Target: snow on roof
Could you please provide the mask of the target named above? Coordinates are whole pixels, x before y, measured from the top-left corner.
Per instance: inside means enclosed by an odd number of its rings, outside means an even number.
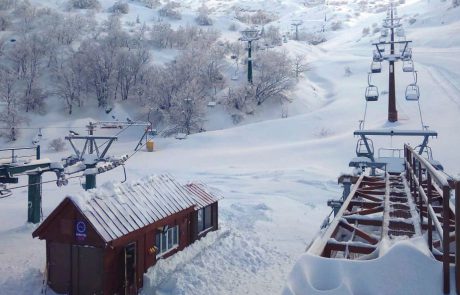
[[[107,183],[100,188],[81,193],[70,198],[88,219],[106,242],[117,239],[131,232],[144,227],[171,215],[192,207],[196,210],[216,202],[219,198],[214,196],[204,184],[190,183],[184,186],[180,184],[168,175],[156,175],[128,184]]]

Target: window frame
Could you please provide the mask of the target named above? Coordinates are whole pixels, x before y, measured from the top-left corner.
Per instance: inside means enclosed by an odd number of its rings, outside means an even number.
[[[163,232],[161,231],[157,231],[155,235],[155,245],[157,249],[156,257],[159,258],[179,247],[180,240],[179,237],[179,225],[176,225],[172,227],[169,227],[167,231]]]
[[[197,229],[198,235],[199,235],[207,231],[213,227],[213,215],[212,204],[202,208],[197,211]]]

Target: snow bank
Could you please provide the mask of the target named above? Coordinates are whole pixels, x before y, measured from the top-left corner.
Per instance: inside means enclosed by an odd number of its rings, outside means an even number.
[[[440,294],[442,290],[442,264],[431,256],[423,237],[404,241],[398,241],[392,244],[388,241],[384,241],[380,251],[380,257],[372,260],[355,260],[331,259],[312,255],[307,253],[301,256],[289,276],[287,284],[282,294],[286,295],[303,294],[419,294]]]

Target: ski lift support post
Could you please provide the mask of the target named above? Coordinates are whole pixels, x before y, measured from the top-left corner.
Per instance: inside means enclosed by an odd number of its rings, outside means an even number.
[[[115,140],[118,138],[114,136],[99,136],[89,135],[87,136],[66,136],[65,139],[68,140],[74,151],[76,156],[79,161],[83,161],[86,169],[90,169],[95,168],[97,163],[106,161],[105,157],[110,147]],[[96,173],[85,173],[86,182],[85,183],[85,190],[91,189],[96,187]],[[85,141],[83,148],[81,152],[77,149],[73,141],[78,140]],[[84,157],[86,154],[94,154],[94,150],[96,153],[96,158],[91,162],[85,161]],[[106,140],[105,148],[101,152],[95,140]],[[93,133],[91,128],[90,130],[90,134]],[[94,124],[90,124],[90,126],[94,126]]]
[[[248,81],[251,85],[253,83],[252,66],[252,54],[251,56],[252,48],[252,41],[258,40],[260,37],[259,32],[260,31],[254,28],[249,28],[242,31],[241,32],[242,36],[240,40],[248,42]]]
[[[149,111],[148,120],[149,122],[137,121],[130,122],[110,121],[100,121],[95,123],[94,125],[106,126],[109,125],[114,125],[122,127],[125,126],[129,127],[134,126],[139,126],[146,127],[143,134],[140,139],[135,148],[134,151],[137,151],[142,145],[143,139],[147,140],[149,132],[152,130],[153,125],[150,121],[150,116],[151,110]],[[73,147],[74,149],[75,151],[75,147]],[[71,137],[74,138],[76,137]]]
[[[24,173],[28,175],[28,217],[27,222],[33,223],[35,224],[40,222],[42,197],[42,174],[46,172],[55,172],[57,177],[57,184],[60,185],[65,184],[65,178],[63,173],[63,169],[58,168],[48,159],[41,159],[40,145],[32,147],[20,147],[0,149],[0,152],[11,152],[11,156],[0,158],[0,183],[3,184],[20,182],[18,176]],[[18,155],[18,151],[23,151],[25,150],[35,150],[35,154],[23,156]],[[23,161],[18,161],[18,157],[20,159],[28,158]]]

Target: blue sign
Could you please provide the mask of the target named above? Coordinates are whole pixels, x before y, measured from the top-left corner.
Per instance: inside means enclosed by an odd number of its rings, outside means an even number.
[[[82,241],[86,239],[87,235],[86,230],[87,232],[87,227],[85,222],[83,221],[77,221],[76,224],[75,231],[75,235],[77,240]]]

